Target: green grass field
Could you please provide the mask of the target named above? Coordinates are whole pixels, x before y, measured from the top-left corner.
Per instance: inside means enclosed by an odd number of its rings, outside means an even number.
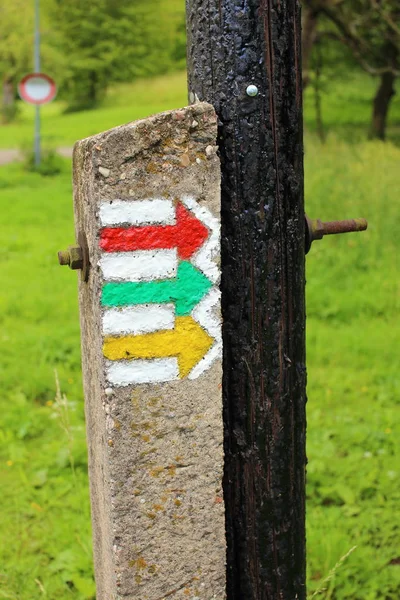
[[[95,110],[64,114],[66,104],[58,100],[42,107],[42,133],[44,146],[52,148],[72,145],[77,140],[97,133],[118,125],[169,109],[181,107],[187,104],[186,73],[179,72],[171,75],[150,79],[139,80],[132,84],[121,84],[110,89],[102,105]],[[322,99],[322,111],[326,132],[338,135],[343,139],[352,143],[364,140],[369,123],[371,108],[371,100],[374,96],[377,83],[376,79],[357,73],[351,73],[345,81],[326,84]],[[25,148],[31,145],[34,117],[34,107],[20,102],[21,112],[16,123],[0,127],[0,148]],[[391,126],[388,133],[389,140],[400,144],[400,99],[395,97],[391,104],[390,113]],[[315,130],[313,91],[309,89],[305,97],[305,118],[306,128],[311,132]]]
[[[65,103],[56,101],[42,107],[42,127],[43,145],[49,147],[72,146],[76,140],[92,135],[118,125],[166,110],[183,106],[187,104],[186,82],[186,74],[179,72],[174,74],[153,79],[139,80],[131,85],[121,84],[110,89],[104,102],[99,108],[95,110],[64,114]],[[34,118],[34,107],[21,103],[21,112],[17,122],[0,128],[0,148],[25,148],[32,137]]]
[[[326,600],[397,600],[400,596],[400,447],[400,375],[398,367],[398,317],[400,305],[399,263],[400,149],[390,143],[357,141],[367,129],[369,112],[364,103],[369,80],[347,81],[342,90],[347,102],[352,98],[353,109],[343,108],[347,115],[335,130],[338,108],[337,96],[324,98],[329,137],[322,146],[313,133],[312,98],[306,98],[306,203],[309,216],[324,218],[364,216],[371,222],[368,232],[317,241],[307,259],[308,351],[308,581],[310,598],[318,588],[327,588],[316,597]],[[24,172],[20,164],[1,168],[0,261],[1,373],[0,478],[2,485],[0,524],[3,542],[0,551],[0,598],[15,600],[89,600],[95,597],[91,558],[91,541],[76,288],[76,275],[57,266],[56,252],[73,241],[70,162],[64,160],[62,173],[52,178]],[[68,145],[78,138],[146,114],[185,103],[184,76],[180,74],[113,90],[104,107],[90,113],[62,116],[56,103],[44,115],[44,126],[56,145]],[[22,123],[1,129],[1,146],[11,148],[27,138],[32,124],[27,110]],[[332,568],[356,545],[356,549],[341,563],[327,583],[323,582]],[[55,370],[60,381],[61,393],[57,392]],[[344,136],[342,123],[348,123],[348,132]],[[395,126],[388,135],[395,139]]]

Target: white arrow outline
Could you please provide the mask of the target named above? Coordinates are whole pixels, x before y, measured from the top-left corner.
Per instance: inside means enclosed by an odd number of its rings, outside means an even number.
[[[212,288],[209,292],[195,308],[192,312],[192,316],[207,332],[210,336],[214,338],[215,342],[211,348],[199,362],[191,371],[188,376],[188,379],[197,379],[203,373],[210,368],[213,363],[218,359],[222,358],[222,328],[220,315],[215,313],[220,311],[220,302],[221,294],[220,290],[216,288]]]
[[[193,196],[183,196],[180,201],[209,229],[210,234],[207,240],[203,245],[191,258],[191,262],[198,268],[217,286],[220,282],[221,271],[218,263],[220,256],[220,238],[221,224],[217,217],[213,215],[209,209],[199,204]],[[188,376],[191,380],[196,379],[209,368],[218,359],[222,358],[222,325],[220,311],[221,292],[218,287],[213,287],[209,292],[193,310],[191,314],[196,321],[216,340],[212,347],[203,358],[192,370]]]

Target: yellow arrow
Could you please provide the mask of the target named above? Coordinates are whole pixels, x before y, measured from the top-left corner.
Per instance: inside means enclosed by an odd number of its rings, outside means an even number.
[[[194,367],[203,357],[213,344],[213,340],[203,328],[190,316],[176,317],[175,329],[134,336],[118,337],[105,337],[103,348],[104,355],[108,360],[166,358],[177,356],[181,378],[187,376]]]

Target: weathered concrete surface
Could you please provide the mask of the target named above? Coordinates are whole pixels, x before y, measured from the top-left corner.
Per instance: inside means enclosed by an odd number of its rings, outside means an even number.
[[[165,113],[100,134],[77,143],[74,150],[74,188],[76,233],[83,230],[87,236],[91,267],[88,283],[80,282],[79,291],[81,316],[82,350],[89,458],[97,600],[133,599],[137,600],[188,599],[223,600],[225,596],[225,529],[222,484],[223,469],[222,378],[220,353],[218,349],[202,374],[195,367],[187,377],[187,364],[171,382],[121,386],[110,383],[110,364],[132,365],[126,350],[123,360],[114,362],[105,358],[103,353],[114,358],[114,347],[107,351],[107,343],[113,344],[102,331],[102,322],[108,309],[104,304],[104,289],[114,272],[104,262],[104,227],[100,221],[100,209],[116,199],[128,202],[155,199],[172,199],[174,206],[185,201],[187,210],[199,213],[199,207],[219,220],[220,208],[220,168],[215,145],[217,129],[215,113],[210,105],[200,103],[185,109]],[[203,259],[184,248],[185,260],[200,272]],[[211,297],[218,298],[219,278],[210,274]],[[114,316],[110,313],[104,327],[115,327]],[[211,257],[218,274],[219,260],[214,249]],[[183,321],[196,317],[194,312],[178,317]],[[188,336],[187,348],[194,344],[193,337]],[[116,267],[124,278],[123,264]],[[142,345],[133,352],[146,352]],[[186,306],[183,301],[180,310],[183,315]],[[130,281],[135,280],[135,274],[129,273]],[[210,337],[219,337],[216,329]],[[114,283],[122,283],[117,275]],[[150,349],[154,339],[149,337]]]

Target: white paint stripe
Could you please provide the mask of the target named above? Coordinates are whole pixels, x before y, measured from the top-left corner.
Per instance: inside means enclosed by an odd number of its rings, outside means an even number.
[[[218,359],[222,358],[222,329],[220,311],[220,302],[221,294],[219,289],[213,288],[195,308],[192,312],[193,318],[216,340],[212,347],[199,363],[194,367],[188,376],[189,379],[197,379],[203,373]]]
[[[207,370],[208,370],[213,363],[218,359],[222,358],[222,343],[218,342],[213,346],[205,356],[192,370],[188,375],[188,379],[192,380],[196,379]]]
[[[107,309],[103,315],[103,331],[104,335],[135,334],[150,333],[159,330],[170,330],[174,328],[175,324],[175,307],[171,304],[149,304],[117,309],[119,308]]]
[[[216,288],[212,288],[208,293],[194,309],[192,312],[192,317],[206,330],[209,335],[218,341],[221,341],[222,337],[220,310],[220,304],[221,294],[220,290]]]
[[[114,200],[111,202],[103,202],[100,206],[100,221],[103,226],[107,226],[127,224],[134,225],[159,224],[175,224],[176,220],[176,210],[172,200],[166,199],[148,199],[150,200],[132,201]]]
[[[188,209],[192,211],[198,219],[202,221],[211,232],[208,239],[192,258],[191,262],[201,270],[214,284],[220,281],[220,270],[219,266],[220,260],[220,220],[213,216],[207,208],[198,204],[198,203],[193,197],[187,196],[182,198],[182,201]]]
[[[125,386],[133,384],[150,383],[160,383],[179,379],[179,371],[178,360],[175,358],[167,358],[163,359],[137,360],[112,362],[107,360],[107,378],[110,384],[117,386]]]
[[[170,250],[145,250],[141,251],[103,254],[99,262],[105,280],[110,281],[116,281],[120,280],[133,282],[166,279],[176,277],[177,273],[178,260],[177,249]]]

